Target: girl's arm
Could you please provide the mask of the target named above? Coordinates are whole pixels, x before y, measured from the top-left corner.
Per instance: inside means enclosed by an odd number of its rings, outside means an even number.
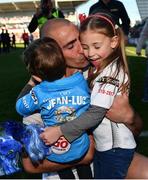
[[[71,142],[81,136],[83,132],[87,130],[100,124],[104,117],[107,111],[107,109],[97,106],[92,105],[89,109],[77,118],[75,120],[67,122],[60,126],[52,127],[45,128],[45,131],[39,136],[42,138],[46,145],[48,145],[52,144],[58,140],[61,135],[64,135],[66,139],[70,142]]]

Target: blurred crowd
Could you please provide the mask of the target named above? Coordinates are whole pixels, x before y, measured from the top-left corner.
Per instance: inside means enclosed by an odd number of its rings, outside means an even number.
[[[16,36],[14,32],[9,33],[8,29],[2,29],[0,35],[0,54],[3,53],[9,53],[12,49],[16,49]],[[24,32],[20,34],[20,41],[21,39],[20,43],[21,41],[24,45],[24,50],[34,39],[34,38],[33,34],[29,33],[28,32],[24,30]]]
[[[135,24],[134,26],[130,28],[129,35],[129,44],[136,46],[138,41],[138,39],[140,36],[140,34],[144,26],[147,19],[146,17],[145,19],[144,19],[140,22]]]

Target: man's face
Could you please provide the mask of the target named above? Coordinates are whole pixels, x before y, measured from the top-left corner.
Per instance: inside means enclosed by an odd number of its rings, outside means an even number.
[[[83,50],[79,40],[79,32],[76,26],[72,24],[69,26],[61,26],[58,30],[57,28],[55,33],[55,31],[50,32],[50,37],[51,37],[56,40],[62,49],[64,56],[66,60],[67,65],[71,67],[80,68],[86,67],[88,64],[88,62],[84,56]]]

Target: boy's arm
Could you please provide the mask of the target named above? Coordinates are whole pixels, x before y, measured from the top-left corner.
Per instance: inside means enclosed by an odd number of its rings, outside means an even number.
[[[23,116],[27,116],[30,115],[37,110],[38,110],[38,99],[37,99],[35,91],[32,89],[35,84],[32,78],[31,78],[27,84],[22,90],[17,99],[16,104],[16,109],[19,114]]]

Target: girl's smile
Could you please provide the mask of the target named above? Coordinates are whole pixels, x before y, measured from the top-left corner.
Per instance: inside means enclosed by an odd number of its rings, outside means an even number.
[[[84,52],[85,56],[96,66],[99,66],[100,62],[101,62],[105,59],[113,52],[113,48],[115,48],[116,44],[114,39],[105,35],[105,34],[90,30],[86,30],[86,31],[80,34],[80,38],[81,42]]]

